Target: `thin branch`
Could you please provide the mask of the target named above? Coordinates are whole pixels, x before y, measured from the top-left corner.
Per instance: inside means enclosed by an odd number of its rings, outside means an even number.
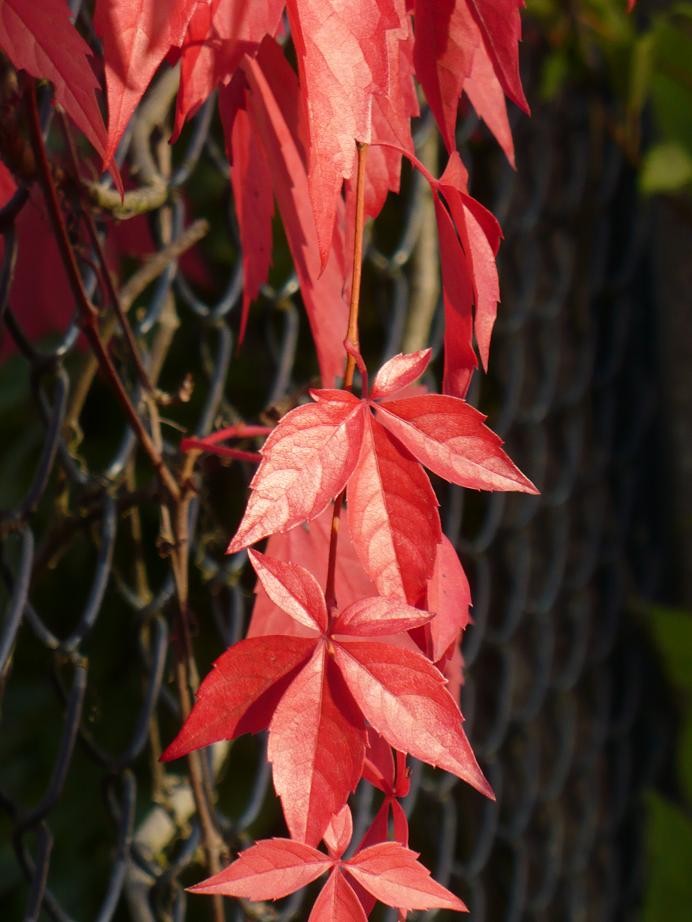
[[[174,500],[179,496],[178,484],[155,447],[127,393],[99,333],[97,323],[97,312],[86,293],[74,249],[70,240],[58,199],[57,192],[50,167],[41,130],[34,83],[27,80],[27,91],[25,95],[28,103],[30,129],[36,155],[40,178],[48,210],[62,258],[79,311],[80,325],[92,348],[103,371],[111,384],[132,428],[149,459],[166,493]]]
[[[344,388],[349,390],[352,388],[359,350],[359,339],[358,326],[363,253],[363,244],[365,217],[365,174],[368,145],[357,143],[358,160],[356,192],[356,207],[354,237],[354,248],[348,325],[345,343],[347,355],[344,374]],[[327,605],[330,616],[336,605],[335,582],[336,560],[341,513],[345,490],[335,499],[330,534],[330,540],[325,595]]]

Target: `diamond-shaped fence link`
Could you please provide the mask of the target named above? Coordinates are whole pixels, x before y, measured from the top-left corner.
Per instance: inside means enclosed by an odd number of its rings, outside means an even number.
[[[462,700],[469,736],[498,797],[487,802],[453,778],[414,764],[407,802],[413,841],[437,879],[465,898],[475,922],[490,920],[610,920],[635,918],[643,880],[641,792],[654,777],[665,752],[665,726],[656,710],[658,675],[629,608],[656,591],[662,536],[655,495],[655,285],[647,256],[648,221],[635,196],[632,174],[609,132],[607,101],[593,91],[560,100],[517,124],[518,170],[515,174],[469,115],[459,137],[477,195],[500,219],[506,236],[500,254],[502,302],[488,377],[478,376],[471,395],[503,437],[517,463],[542,489],[541,498],[440,489],[445,530],[459,550],[473,587],[473,624],[464,640],[465,678]],[[184,764],[162,767],[155,758],[180,724],[180,708],[172,679],[172,652],[179,643],[174,581],[160,530],[160,494],[135,437],[81,342],[76,318],[49,340],[34,342],[13,302],[12,279],[20,248],[32,246],[17,230],[23,209],[34,206],[22,189],[0,213],[4,242],[0,289],[5,344],[14,344],[0,371],[9,431],[3,449],[0,665],[2,704],[0,780],[0,916],[4,919],[144,922],[209,918],[209,902],[182,889],[205,876],[203,837]],[[236,420],[270,421],[302,397],[315,366],[297,285],[281,248],[240,350],[236,341],[242,280],[222,143],[211,100],[197,115],[172,163],[165,128],[175,86],[164,74],[138,114],[120,154],[148,185],[146,215],[123,225],[134,237],[145,225],[152,255],[123,265],[120,298],[160,394],[154,404],[141,393],[116,329],[110,351],[145,425],[176,470],[182,433],[202,435]],[[371,233],[367,256],[365,320],[372,364],[400,350],[441,345],[438,267],[430,198],[423,183],[407,174],[401,198],[392,201]],[[190,512],[190,612],[199,671],[244,632],[253,599],[244,556],[224,557],[224,547],[241,512],[252,465],[202,457]],[[217,826],[230,852],[283,830],[261,738],[213,746],[203,764]],[[225,902],[228,919],[306,919],[309,905],[301,894],[274,906]],[[85,285],[102,310],[102,329],[115,329],[91,251],[81,252]],[[356,837],[377,803],[365,786],[356,793]],[[437,153],[428,118],[417,129],[420,154],[434,163]],[[59,133],[46,98],[42,112],[50,145]],[[99,231],[115,223],[105,209]]]

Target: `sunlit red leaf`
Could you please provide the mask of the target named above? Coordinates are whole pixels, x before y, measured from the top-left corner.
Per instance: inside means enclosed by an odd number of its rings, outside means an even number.
[[[457,706],[446,689],[444,679],[436,668],[422,655],[376,642],[347,641],[335,646],[335,659],[346,680],[348,687],[369,723],[393,747],[455,774],[489,797],[492,791],[480,770],[461,726],[462,719]]]
[[[529,108],[523,91],[519,69],[519,60],[518,47],[521,36],[521,25],[520,10],[524,5],[524,0],[465,0],[479,28],[496,73],[506,95],[528,114]]]
[[[163,754],[162,761],[177,759],[191,751],[221,740],[230,740],[244,732],[256,732],[267,727],[278,699],[271,694],[273,687],[300,666],[308,658],[314,647],[314,640],[289,637],[264,637],[243,640],[231,647],[216,660],[212,669],[200,686],[194,707],[179,733]]]
[[[0,9],[0,50],[5,53],[15,67],[26,71],[34,77],[47,79],[53,84],[56,100],[108,165],[112,152],[107,150],[106,129],[97,100],[98,81],[90,63],[91,50],[69,19],[69,10],[66,0],[4,0]]]
[[[425,371],[430,361],[432,350],[429,348],[405,355],[400,353],[389,360],[380,368],[374,380],[370,394],[370,398],[374,400],[389,397],[416,381]]]
[[[305,886],[315,880],[332,866],[333,861],[321,852],[305,844],[288,839],[276,838],[260,841],[241,853],[231,865],[219,873],[188,889],[192,892],[242,897],[253,900],[279,899]]]
[[[466,912],[466,906],[454,895],[431,878],[430,873],[417,859],[418,855],[396,842],[384,842],[366,848],[344,863],[344,869],[377,899],[385,904],[407,910],[440,908]]]
[[[228,549],[230,554],[272,533],[287,530],[302,521],[316,517],[345,486],[356,465],[362,439],[365,411],[362,402],[351,396],[340,401],[324,401],[299,407],[286,414],[268,438],[262,450],[263,459],[251,483],[252,491],[243,520]]]
[[[333,634],[365,636],[385,636],[413,629],[429,622],[434,616],[429,612],[412,607],[394,599],[379,597],[360,599],[340,612],[332,627]]]
[[[366,922],[366,915],[352,887],[338,868],[335,868],[324,887],[318,896],[308,919],[308,922]]]
[[[362,717],[343,687],[343,681],[328,663],[325,644],[319,644],[310,661],[294,679],[278,705],[270,724],[268,757],[272,765],[274,786],[281,799],[284,815],[292,838],[315,845],[321,838],[332,816],[341,809],[356,786],[361,774],[365,745],[365,731]]]
[[[458,398],[433,394],[387,402],[376,406],[379,419],[409,450],[423,464],[435,473],[447,480],[469,488],[487,490],[512,490],[536,494],[536,488],[516,467],[502,449],[502,440],[484,425],[485,416]]]
[[[97,0],[94,13],[94,27],[103,44],[108,106],[108,137],[105,158],[108,163],[113,155],[130,119],[159,66],[171,47],[180,45],[198,0]]]
[[[353,827],[352,816],[350,808],[346,804],[338,813],[333,816],[324,833],[323,839],[329,853],[333,857],[340,857],[348,846],[351,840],[353,832]]]
[[[250,551],[250,559],[259,581],[272,602],[300,624],[320,633],[327,629],[327,611],[322,590],[314,576],[307,570],[295,563],[281,561],[255,551]]]
[[[353,544],[364,568],[382,595],[397,597],[416,605],[420,601],[433,567],[436,546],[441,534],[436,498],[426,474],[415,460],[368,414],[365,421],[360,457],[348,485],[348,522]]]

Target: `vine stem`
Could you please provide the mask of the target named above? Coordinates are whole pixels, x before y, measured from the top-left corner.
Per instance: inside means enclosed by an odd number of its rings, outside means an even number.
[[[344,343],[347,355],[344,373],[343,388],[347,390],[352,389],[359,351],[359,339],[358,328],[363,252],[363,244],[365,217],[365,175],[368,145],[357,141],[357,161],[356,204],[353,260],[348,324],[346,338]],[[337,604],[335,589],[336,558],[341,515],[345,493],[344,489],[335,500],[331,525],[327,575],[325,590],[325,597],[330,617]]]
[[[74,249],[69,237],[60,205],[55,184],[48,159],[41,129],[34,82],[28,84],[27,93],[30,128],[41,181],[48,210],[62,258],[79,311],[80,325],[94,352],[101,368],[111,384],[132,428],[149,459],[165,491],[174,502],[179,498],[180,492],[176,479],[168,468],[141,420],[115,368],[98,330],[97,313],[85,290]]]
[[[29,81],[26,87],[30,128],[41,181],[48,210],[62,258],[78,308],[81,327],[101,367],[112,386],[139,441],[147,455],[167,496],[167,503],[162,504],[162,524],[172,537],[171,559],[178,600],[178,617],[180,648],[175,670],[179,698],[184,718],[192,708],[192,695],[198,683],[189,629],[188,606],[188,563],[189,543],[188,524],[189,506],[194,490],[190,479],[192,462],[186,459],[179,482],[165,464],[160,447],[146,429],[119,376],[99,331],[98,314],[85,289],[74,247],[68,233],[48,159],[39,117],[34,81]],[[195,751],[188,755],[188,773],[201,828],[207,864],[212,875],[218,873],[221,866],[221,857],[225,852],[223,842],[214,822],[210,779],[200,753]],[[216,894],[212,902],[212,917],[215,922],[223,922],[224,914],[221,896]]]

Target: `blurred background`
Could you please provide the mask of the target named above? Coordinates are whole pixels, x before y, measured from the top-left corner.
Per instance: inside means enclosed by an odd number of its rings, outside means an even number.
[[[468,902],[472,920],[687,920],[692,890],[692,424],[690,293],[692,289],[692,3],[641,2],[629,17],[623,0],[527,0],[522,58],[532,119],[511,112],[517,147],[516,174],[470,109],[458,123],[458,140],[475,196],[499,217],[506,237],[500,252],[502,302],[488,377],[475,381],[470,397],[487,415],[522,470],[542,488],[542,496],[468,495],[437,482],[446,532],[455,543],[472,582],[474,623],[464,640],[466,728],[499,799],[490,804],[449,776],[413,765],[409,810],[413,844],[435,876]],[[39,197],[32,193],[18,215],[11,193],[1,204],[0,467],[0,915],[1,920],[208,920],[208,901],[182,890],[205,875],[200,831],[183,763],[162,767],[156,758],[181,723],[172,666],[176,636],[174,589],[155,482],[108,387],[96,371],[74,321],[68,287]],[[104,210],[98,220],[121,297],[159,390],[157,405],[142,407],[172,466],[181,464],[180,440],[241,421],[268,424],[304,397],[318,370],[279,221],[270,281],[252,309],[246,342],[237,346],[242,280],[233,206],[214,99],[204,107],[173,149],[167,145],[176,83],[163,71],[149,96],[148,149],[169,189],[166,201],[124,221]],[[441,315],[434,213],[425,183],[405,172],[402,191],[368,232],[362,339],[369,364],[432,343],[440,375]],[[242,511],[253,466],[204,454],[195,466],[197,492],[190,508],[190,604],[199,674],[245,630],[254,598],[244,555],[223,556]],[[209,751],[206,771],[216,822],[230,850],[284,831],[259,737]],[[226,901],[227,919],[306,919],[305,894],[270,907]],[[444,155],[425,112],[415,134],[422,160],[439,170]],[[136,378],[115,330],[111,350],[129,391],[138,397]],[[377,805],[377,796],[364,785],[353,805],[360,831]],[[125,168],[136,172],[138,150],[124,145]],[[58,158],[62,138],[54,123],[48,137]],[[87,4],[78,16],[85,35],[91,35]],[[97,283],[85,252],[84,282]]]

